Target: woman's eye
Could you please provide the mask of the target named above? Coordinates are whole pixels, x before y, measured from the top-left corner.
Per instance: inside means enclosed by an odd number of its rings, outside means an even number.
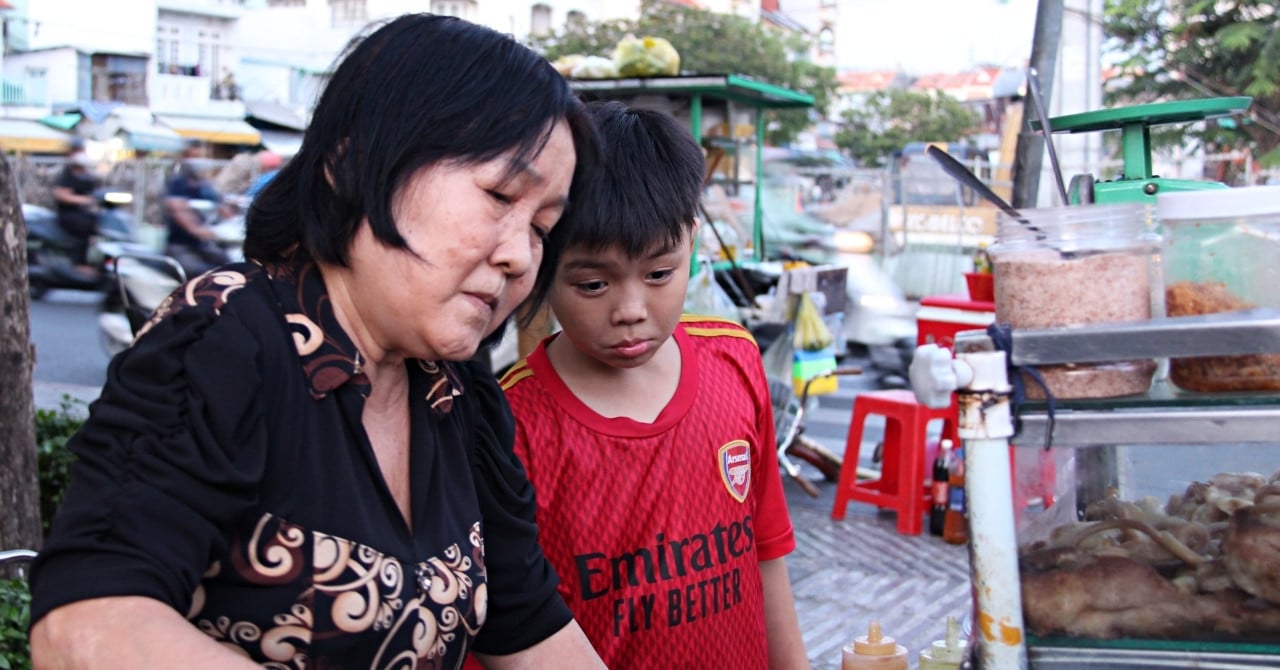
[[[496,201],[502,204],[510,204],[513,200],[513,198],[498,191],[494,190],[489,190],[485,192]]]
[[[550,233],[549,227],[537,225],[532,226],[535,235],[539,241],[545,242]]]

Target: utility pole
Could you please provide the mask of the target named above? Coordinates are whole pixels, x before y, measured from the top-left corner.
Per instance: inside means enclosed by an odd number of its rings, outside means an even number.
[[[1029,109],[1035,103],[1026,96],[1023,102],[1022,127],[1017,140],[1013,168],[1013,181],[1012,204],[1015,208],[1032,208],[1036,206],[1044,151],[1044,139],[1031,128],[1030,122],[1035,116]],[[1064,0],[1038,0],[1031,55],[1029,64],[1043,77],[1040,81],[1046,107],[1048,107],[1052,98],[1060,36],[1063,26]]]

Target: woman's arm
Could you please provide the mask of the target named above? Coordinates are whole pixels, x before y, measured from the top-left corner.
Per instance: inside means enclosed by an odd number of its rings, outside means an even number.
[[[39,670],[59,670],[81,668],[253,668],[259,667],[241,655],[218,643],[184,619],[169,605],[147,597],[123,596],[83,600],[56,608],[40,619],[31,629],[30,638],[33,667]]]
[[[788,670],[801,669],[806,670],[810,667],[805,650],[796,612],[785,559],[781,557],[760,562],[760,570],[762,579],[769,655],[769,667],[773,670]]]
[[[580,670],[601,669],[605,667],[576,621],[572,621],[554,634],[531,647],[519,652],[502,656],[475,654],[476,658],[489,670],[522,670],[554,667],[565,670]]]

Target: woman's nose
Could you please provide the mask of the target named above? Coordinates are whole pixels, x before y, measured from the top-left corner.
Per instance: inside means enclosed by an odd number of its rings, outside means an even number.
[[[536,249],[536,238],[531,231],[531,224],[527,222],[522,225],[503,225],[497,244],[491,257],[493,264],[502,268],[507,275],[514,277],[520,277],[531,271],[540,257],[540,250]]]

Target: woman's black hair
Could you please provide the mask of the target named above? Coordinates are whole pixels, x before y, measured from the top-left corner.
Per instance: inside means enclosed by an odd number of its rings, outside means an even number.
[[[545,254],[529,303],[539,306],[549,293],[560,254],[568,245],[594,251],[617,247],[632,258],[679,245],[693,227],[705,177],[705,157],[688,129],[668,114],[650,110],[633,109],[618,101],[596,101],[586,105],[598,132],[603,159],[585,191],[575,196],[574,206],[551,231],[546,246],[555,252]]]
[[[318,262],[346,265],[348,249],[362,219],[367,218],[374,237],[393,248],[407,248],[392,214],[394,199],[418,170],[447,160],[476,165],[512,152],[512,174],[541,150],[558,120],[567,119],[578,156],[571,193],[578,191],[583,174],[591,171],[598,151],[594,130],[583,106],[557,71],[542,57],[502,33],[452,17],[412,13],[377,25],[350,43],[339,58],[314,111],[300,149],[255,199],[247,216],[244,256],[262,262],[282,261],[297,245]]]

